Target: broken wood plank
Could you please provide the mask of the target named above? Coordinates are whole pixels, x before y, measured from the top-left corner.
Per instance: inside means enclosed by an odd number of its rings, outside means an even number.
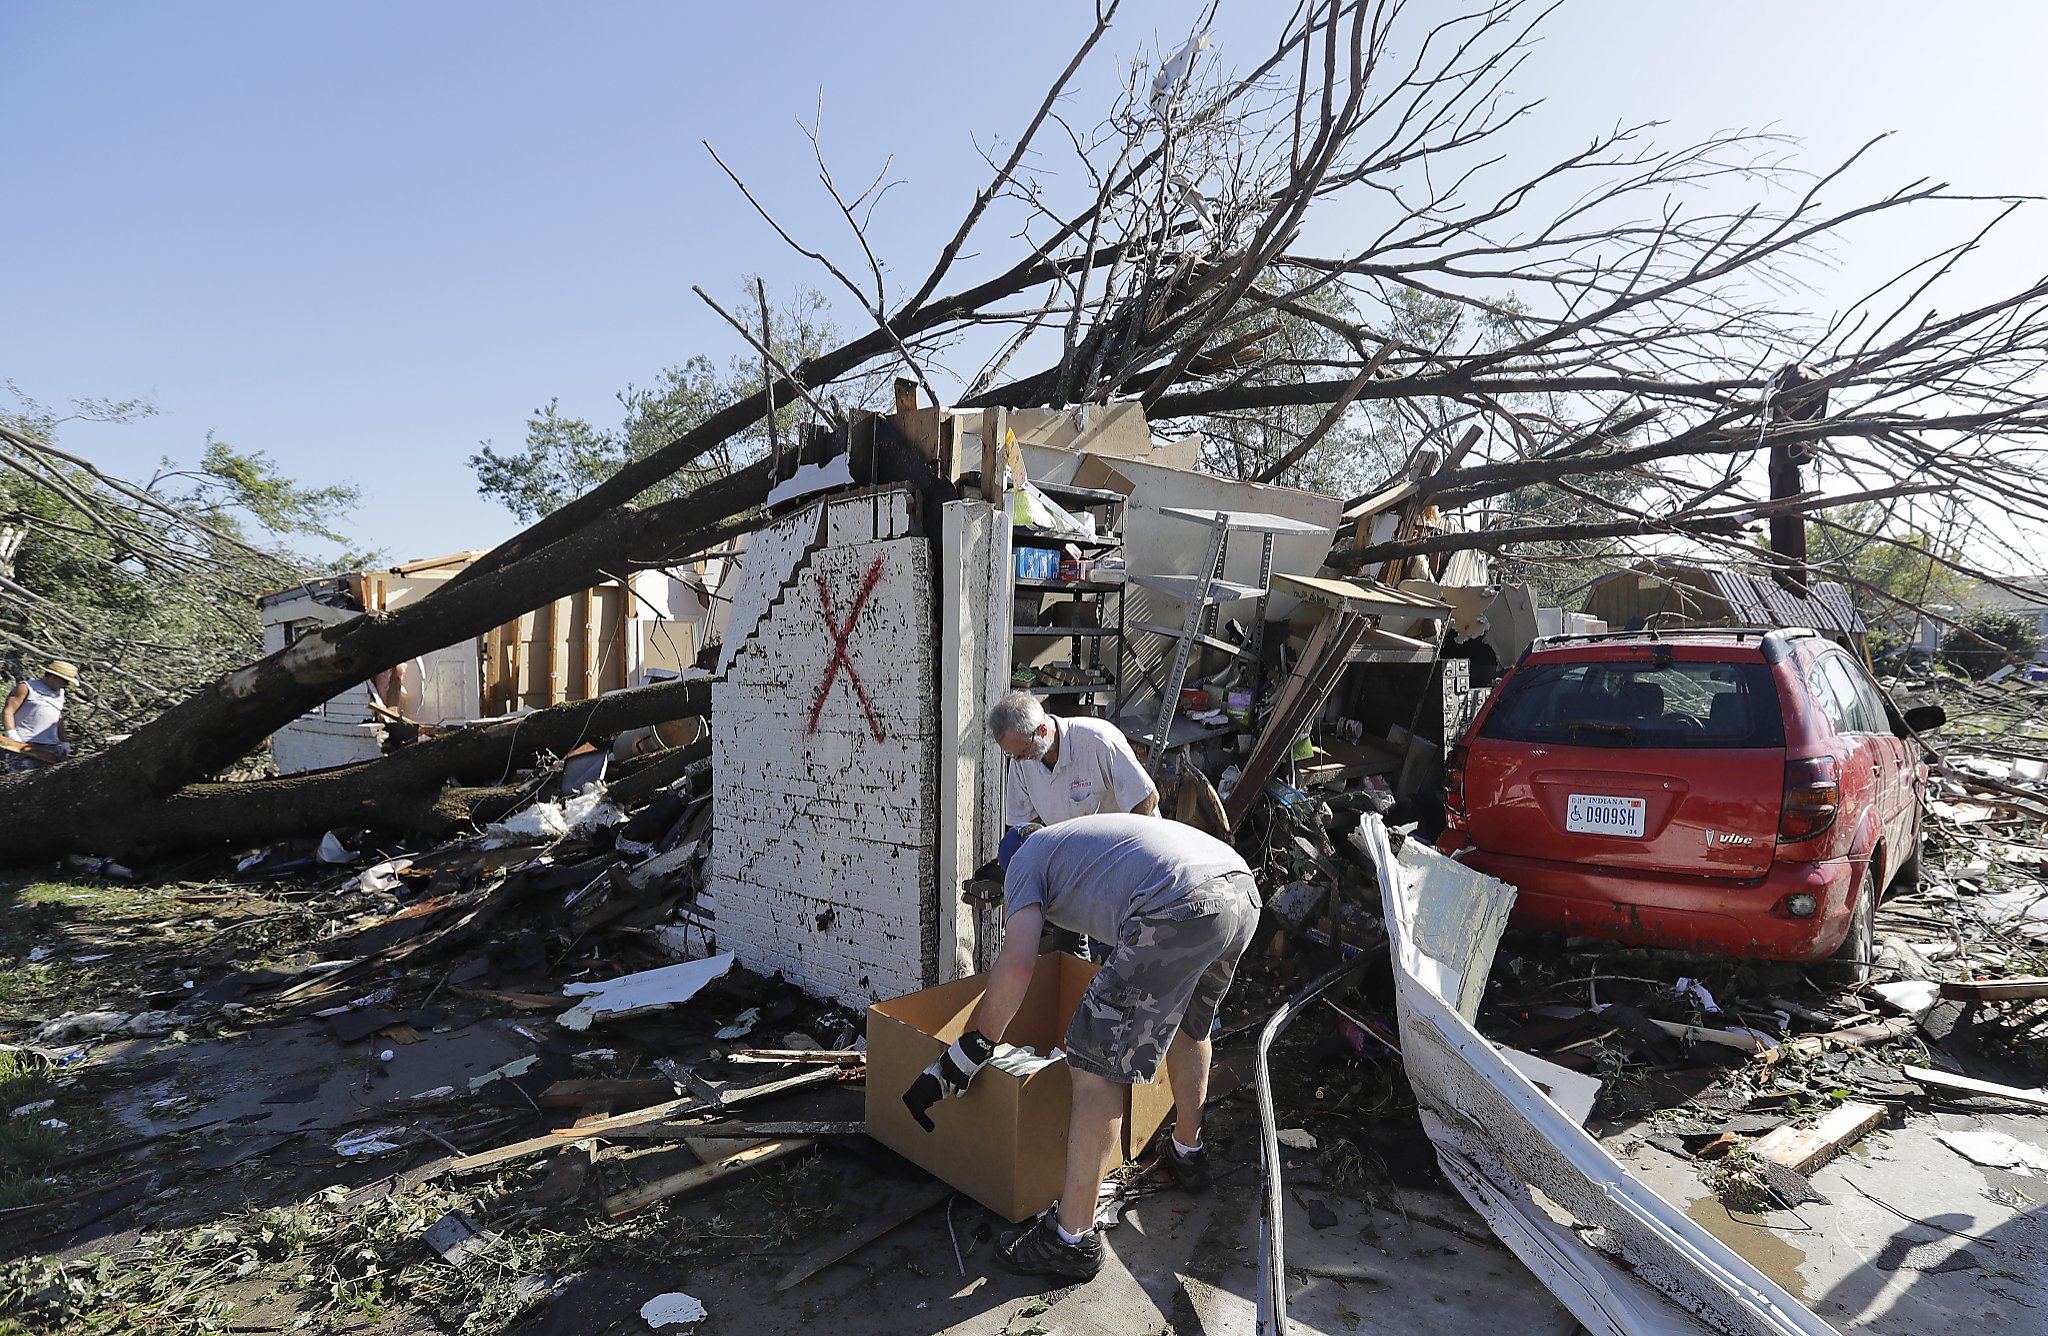
[[[681,1069],[686,1081],[708,1106],[722,1109],[770,1095],[841,1078],[855,1070],[834,1065],[816,1067],[789,1077],[755,1086],[735,1087],[705,1081],[686,1069]]]
[[[787,1291],[822,1270],[847,1257],[951,1196],[954,1190],[948,1185],[934,1180],[920,1185],[868,1211],[864,1220],[811,1249],[784,1276],[776,1285],[777,1292]]]
[[[864,1050],[745,1049],[729,1051],[724,1056],[727,1061],[739,1063],[780,1064],[821,1064],[825,1063],[854,1064],[863,1063],[867,1055]]]
[[[1968,981],[1945,981],[1940,984],[1940,996],[1949,999],[1984,1002],[1993,1001],[2034,1000],[2048,998],[2048,978],[2031,977],[2015,979]]]
[[[461,987],[451,987],[449,991],[462,996],[498,1002],[524,1010],[557,1010],[564,1009],[571,1005],[571,999],[561,994],[550,995],[491,989],[477,989]]]
[[[808,1138],[790,1138],[765,1142],[722,1161],[693,1168],[605,1198],[604,1207],[608,1217],[616,1219],[661,1201],[699,1191],[753,1171],[766,1165],[813,1148],[818,1143]]]
[[[535,1195],[536,1204],[547,1206],[560,1205],[572,1200],[580,1194],[595,1159],[598,1143],[594,1138],[568,1142],[550,1163],[547,1176]],[[608,1101],[599,1100],[593,1103],[579,1123],[594,1122],[610,1114],[613,1108]]]
[[[674,1097],[676,1093],[675,1082],[664,1079],[616,1078],[558,1080],[541,1093],[539,1101],[544,1108],[579,1108],[605,1101],[639,1104]]]
[[[1863,1025],[1799,1036],[1776,1048],[1765,1051],[1761,1056],[1766,1063],[1774,1062],[1787,1053],[1809,1058],[1834,1049],[1867,1047],[1895,1041],[1912,1035],[1918,1024],[1910,1017],[1901,1016],[1883,1019]]]
[[[579,1136],[602,1134],[618,1128],[672,1119],[680,1114],[705,1110],[705,1102],[693,1096],[685,1096],[605,1118],[593,1123],[559,1129],[551,1135],[557,1138],[564,1135]]]
[[[2048,1109],[2048,1090],[2020,1088],[1916,1066],[1903,1066],[1899,1069],[1904,1076],[1923,1085],[1975,1096],[1993,1098],[2041,1109]]]
[[[1781,1126],[1752,1142],[1750,1148],[1755,1155],[1804,1175],[1810,1174],[1884,1121],[1887,1112],[1882,1105],[1849,1101],[1829,1111],[1812,1127]]]
[[[798,1121],[754,1122],[727,1120],[711,1122],[656,1121],[611,1128],[601,1134],[607,1139],[652,1141],[686,1139],[692,1136],[774,1138],[793,1136],[816,1137],[866,1135],[866,1123],[859,1121]],[[564,1138],[579,1135],[579,1129],[569,1128],[558,1131],[557,1136]]]

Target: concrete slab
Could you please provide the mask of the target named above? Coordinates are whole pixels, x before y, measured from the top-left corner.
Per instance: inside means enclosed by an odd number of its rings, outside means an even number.
[[[2034,1144],[2048,1144],[2048,1118],[2020,1115],[1943,1114],[1913,1118],[1902,1128],[1873,1134],[1812,1176],[1813,1184],[1830,1202],[1756,1216],[1726,1211],[1703,1184],[1695,1167],[1624,1132],[1607,1139],[1611,1150],[1663,1195],[1839,1328],[1909,1336],[1974,1336],[1988,1332],[2039,1332],[2048,1306],[2048,1211],[2048,1181],[1974,1165],[1934,1137],[1936,1128],[1997,1130]]]
[[[967,1256],[965,1279],[957,1273],[944,1212],[935,1210],[785,1296],[772,1294],[773,1275],[763,1271],[712,1285],[695,1276],[691,1292],[706,1300],[724,1334],[786,1332],[809,1326],[853,1336],[1015,1336],[1035,1330],[1067,1336],[1252,1336],[1256,1327],[1258,1196],[1250,1175],[1241,1172],[1214,1195],[1192,1196],[1169,1190],[1145,1196],[1127,1208],[1121,1224],[1107,1233],[1108,1261],[1102,1274],[1087,1284],[1054,1289],[1004,1271],[993,1256],[993,1239],[977,1243],[974,1231],[990,1217],[978,1207],[956,1204],[953,1224]],[[1569,1336],[1575,1321],[1455,1195],[1408,1192],[1390,1210],[1303,1190],[1290,1194],[1287,1224],[1291,1328],[1301,1336],[1411,1336],[1415,1331],[1452,1330],[1483,1336]],[[1310,1200],[1326,1206],[1337,1222],[1318,1230],[1310,1224]]]

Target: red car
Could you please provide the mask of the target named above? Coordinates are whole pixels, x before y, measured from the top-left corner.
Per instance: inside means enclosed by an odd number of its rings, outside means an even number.
[[[1853,655],[1810,630],[1686,630],[1540,639],[1496,686],[1446,765],[1447,821],[1439,849],[1518,888],[1514,919],[1524,926],[1703,953],[1802,961],[1836,958],[1843,976],[1861,981],[1872,953],[1874,911],[1884,889],[1918,879],[1925,754],[1912,735],[1944,722],[1939,706],[1899,713]]]

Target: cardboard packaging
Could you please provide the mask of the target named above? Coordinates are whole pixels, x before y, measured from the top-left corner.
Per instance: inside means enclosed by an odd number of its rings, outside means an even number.
[[[920,1071],[962,1034],[986,987],[983,974],[871,1005],[867,1015],[866,1127],[871,1136],[1012,1222],[1024,1220],[1058,1199],[1064,1178],[1071,1084],[1067,1063],[1058,1061],[1023,1078],[990,1066],[981,1070],[965,1097],[942,1101],[930,1111],[937,1130],[926,1134],[906,1110],[901,1097]],[[1096,966],[1071,955],[1042,955],[1023,1003],[1004,1040],[1045,1054],[1063,1042],[1066,1029]],[[1121,1148],[1126,1160],[1142,1149],[1171,1113],[1172,1103],[1163,1063],[1153,1082],[1128,1088]]]

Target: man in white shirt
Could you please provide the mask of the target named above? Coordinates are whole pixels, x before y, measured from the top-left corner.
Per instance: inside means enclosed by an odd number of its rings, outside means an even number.
[[[1079,816],[1106,813],[1156,814],[1159,794],[1121,731],[1107,721],[1085,718],[1057,718],[1047,715],[1036,696],[1016,690],[1001,698],[987,715],[990,734],[1008,757],[1004,828],[1030,824],[1053,825]]]
[[[34,769],[66,759],[72,754],[62,722],[67,699],[67,689],[78,686],[78,671],[69,661],[52,660],[38,678],[16,682],[0,711],[0,726],[9,740],[24,745],[8,754],[7,769]]]

